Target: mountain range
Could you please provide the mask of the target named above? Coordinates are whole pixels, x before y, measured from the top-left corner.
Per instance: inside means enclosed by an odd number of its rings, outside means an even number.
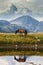
[[[25,16],[22,16],[10,21],[2,20],[0,20],[0,32],[7,32],[5,33],[9,32],[7,33],[12,33],[16,31],[18,29],[22,29],[20,28],[25,29],[29,32],[43,32],[43,22],[40,22],[33,18],[33,17],[27,15],[23,15]]]

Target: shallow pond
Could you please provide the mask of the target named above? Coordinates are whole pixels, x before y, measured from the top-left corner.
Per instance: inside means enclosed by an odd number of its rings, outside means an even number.
[[[43,56],[26,56],[26,61],[24,62],[19,62],[14,59],[14,56],[0,56],[0,65],[43,65]],[[18,57],[19,57],[19,56],[18,55]]]

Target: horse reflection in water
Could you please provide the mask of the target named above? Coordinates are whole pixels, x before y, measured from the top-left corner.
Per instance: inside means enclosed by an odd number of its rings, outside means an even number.
[[[14,56],[14,59],[19,62],[25,62],[26,60],[26,56]]]
[[[26,38],[27,33],[27,30],[23,29],[19,29],[15,31],[15,34],[20,33],[24,33]]]

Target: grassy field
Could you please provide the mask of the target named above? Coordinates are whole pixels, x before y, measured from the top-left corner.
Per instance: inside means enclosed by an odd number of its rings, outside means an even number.
[[[34,54],[39,55],[43,55],[43,33],[31,33],[27,34],[26,38],[24,35],[20,34],[16,34],[16,35],[13,33],[0,33],[0,55],[24,55],[22,54],[31,55],[36,55]]]

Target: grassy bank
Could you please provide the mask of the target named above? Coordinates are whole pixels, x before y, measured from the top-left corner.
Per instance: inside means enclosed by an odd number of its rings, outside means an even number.
[[[8,44],[17,44],[22,43],[23,44],[27,43],[30,44],[34,44],[40,42],[38,43],[43,44],[43,33],[37,33],[29,34],[25,37],[24,35],[16,34],[16,35],[13,33],[6,33],[8,34],[4,33],[0,33],[0,45],[2,42],[2,46],[4,43],[5,45]],[[39,38],[40,41],[38,41]]]
[[[43,56],[43,52],[31,51],[17,51],[11,50],[13,51],[6,51],[0,52],[0,56],[9,56],[20,55],[26,55],[29,56],[27,55],[31,56],[32,55]]]

